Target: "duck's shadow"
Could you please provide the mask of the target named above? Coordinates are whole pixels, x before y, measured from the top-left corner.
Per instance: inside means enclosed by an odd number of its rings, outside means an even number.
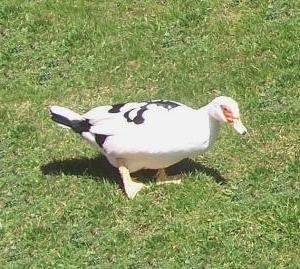
[[[60,160],[55,160],[45,165],[41,165],[41,170],[44,175],[58,175],[62,174],[71,175],[78,175],[80,176],[85,175],[90,176],[96,180],[100,180],[103,178],[116,182],[116,180],[120,186],[121,184],[120,176],[117,169],[110,164],[105,157],[101,156],[94,158],[80,158]],[[202,164],[196,162],[190,159],[185,159],[180,162],[174,165],[167,168],[166,171],[167,175],[171,176],[177,176],[183,173],[201,172],[213,178],[217,182],[222,185],[226,184],[227,180],[220,173],[217,169],[208,167]],[[156,174],[156,170],[141,170],[141,171],[134,173],[133,177],[144,180],[153,180]]]

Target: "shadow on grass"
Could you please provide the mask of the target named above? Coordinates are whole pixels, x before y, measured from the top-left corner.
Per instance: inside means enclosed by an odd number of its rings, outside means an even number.
[[[99,156],[99,157],[88,159],[90,158],[81,158],[61,160],[56,160],[49,163],[45,165],[41,166],[41,170],[44,175],[58,175],[62,174],[69,175],[78,175],[80,176],[85,175],[93,177],[95,180],[99,180],[104,177],[110,181],[117,182],[122,187],[121,179],[117,169],[110,164],[104,156]],[[183,173],[200,172],[205,174],[213,178],[217,182],[222,185],[226,184],[227,180],[220,173],[217,169],[211,168],[196,162],[190,159],[185,159],[180,162],[167,168],[166,171],[167,175],[174,177],[179,175]],[[154,180],[156,174],[156,170],[143,170],[133,173],[133,177],[139,180],[145,181]]]

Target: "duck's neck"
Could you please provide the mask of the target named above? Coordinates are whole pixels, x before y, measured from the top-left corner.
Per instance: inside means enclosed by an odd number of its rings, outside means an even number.
[[[220,127],[220,121],[219,121],[213,116],[211,104],[209,104],[199,110],[207,114],[208,118],[209,130],[210,130],[209,137],[209,146],[211,146],[215,141],[218,135]]]
[[[209,145],[211,146],[215,141],[218,135],[220,128],[220,122],[218,121],[214,118],[209,115],[209,126],[210,130]]]

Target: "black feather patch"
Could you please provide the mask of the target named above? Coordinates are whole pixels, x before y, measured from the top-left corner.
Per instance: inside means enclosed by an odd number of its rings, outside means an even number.
[[[98,145],[102,148],[104,143],[106,139],[109,135],[97,134],[95,134],[95,139]]]
[[[90,124],[88,119],[84,120],[75,120],[71,121],[72,125],[73,126],[71,126],[74,131],[74,132],[79,133],[85,132],[89,132],[91,125],[92,124]]]
[[[124,113],[124,117],[126,118],[127,122],[134,122],[136,124],[142,124],[144,122],[143,113],[148,109],[145,107],[141,107],[137,112],[137,114],[132,120],[129,115],[131,111],[135,110],[133,109],[132,109]]]
[[[127,122],[133,122],[138,125],[144,123],[145,119],[143,117],[143,113],[147,110],[149,109],[148,106],[153,104],[164,108],[170,110],[176,107],[180,106],[180,104],[170,101],[166,101],[160,100],[158,101],[150,101],[148,102],[144,105],[140,106],[138,110],[137,111],[136,115],[134,118],[130,118],[130,112],[138,108],[135,108],[131,109],[125,112],[123,115],[126,118]]]
[[[157,106],[161,106],[166,109],[170,110],[176,107],[180,106],[180,104],[170,101],[159,100],[157,101],[151,101],[147,103],[147,105],[156,104]]]
[[[51,115],[51,119],[57,123],[64,125],[68,127],[72,128],[73,131],[77,133],[88,132],[89,132],[91,125],[88,119],[82,120],[71,120],[59,114],[54,113],[50,110]]]
[[[137,124],[142,124],[144,122],[144,118],[142,117],[144,112],[147,110],[147,107],[142,107],[140,108],[142,109],[138,110],[137,115],[133,120],[134,123]]]
[[[127,103],[120,103],[122,104],[116,104],[111,106],[113,107],[109,110],[107,111],[110,113],[119,113],[121,108]]]
[[[122,115],[126,118],[127,122],[132,122],[133,120],[129,117],[129,113],[135,109],[130,109],[132,110],[129,110]]]
[[[51,117],[52,115],[51,119],[57,123],[70,127],[72,127],[72,122],[67,118],[61,115],[53,113],[54,112],[50,111],[51,113]]]

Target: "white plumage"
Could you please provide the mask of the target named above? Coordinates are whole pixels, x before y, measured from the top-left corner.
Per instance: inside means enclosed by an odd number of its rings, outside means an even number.
[[[84,139],[97,147],[113,166],[118,167],[123,180],[125,192],[129,198],[133,198],[144,185],[141,183],[132,181],[130,173],[146,168],[153,169],[162,169],[178,162],[185,158],[195,156],[209,149],[215,140],[218,133],[220,122],[228,122],[241,134],[246,134],[246,129],[240,119],[238,104],[231,98],[222,96],[216,98],[207,105],[199,109],[194,109],[178,102],[159,100],[145,102],[120,104],[109,106],[101,106],[93,109],[82,115],[77,114],[67,108],[56,106],[50,106],[51,118],[60,125],[71,128]]]

